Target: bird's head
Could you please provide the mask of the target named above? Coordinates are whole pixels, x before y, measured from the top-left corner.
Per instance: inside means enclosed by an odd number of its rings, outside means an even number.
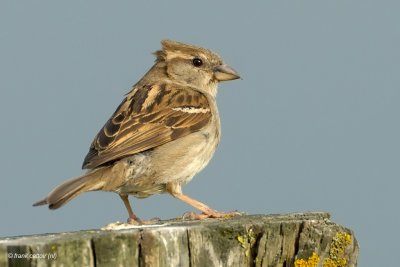
[[[164,65],[167,74],[169,78],[178,82],[187,84],[198,89],[215,95],[218,82],[223,81],[232,80],[240,78],[239,74],[234,69],[223,63],[222,59],[215,53],[207,49],[196,46],[169,40],[161,40],[162,50],[155,52],[157,58],[157,62]]]

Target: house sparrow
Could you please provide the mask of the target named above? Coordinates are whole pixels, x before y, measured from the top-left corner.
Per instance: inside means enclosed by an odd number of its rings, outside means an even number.
[[[209,163],[220,140],[220,121],[216,101],[217,88],[220,81],[239,79],[239,74],[223,62],[219,56],[208,49],[169,40],[162,40],[162,50],[155,51],[156,60],[153,66],[125,97],[112,116],[95,137],[83,162],[83,169],[89,169],[83,175],[65,182],[54,189],[45,198],[33,205],[49,205],[49,209],[57,209],[83,192],[100,190],[116,192],[122,199],[129,215],[128,222],[136,224],[142,223],[132,210],[127,195],[132,195],[138,198],[145,198],[154,194],[167,192],[176,198],[200,210],[201,214],[191,214],[191,218],[200,219],[210,217],[216,218],[238,214],[234,212],[219,212],[182,193],[182,186],[188,182]]]

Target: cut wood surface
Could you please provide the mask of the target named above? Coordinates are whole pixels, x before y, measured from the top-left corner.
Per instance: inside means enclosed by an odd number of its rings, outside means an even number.
[[[319,212],[276,215],[246,215],[223,219],[208,219],[200,221],[184,221],[180,219],[159,222],[155,225],[136,227],[115,224],[99,230],[86,230],[74,232],[0,238],[0,266],[164,266],[202,266],[206,267],[217,266],[255,266],[308,267],[315,266],[328,267],[357,266],[358,244],[352,231],[329,220],[329,214]]]

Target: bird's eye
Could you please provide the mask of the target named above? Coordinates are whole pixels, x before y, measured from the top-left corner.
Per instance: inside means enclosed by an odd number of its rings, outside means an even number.
[[[197,57],[195,57],[192,61],[192,63],[195,67],[199,67],[203,65],[203,63],[202,59],[201,59]]]

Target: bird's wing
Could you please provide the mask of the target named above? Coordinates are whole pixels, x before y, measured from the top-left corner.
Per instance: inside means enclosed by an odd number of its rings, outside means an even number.
[[[199,130],[207,124],[211,119],[212,115],[207,97],[203,94],[195,90],[170,84],[155,84],[136,88],[128,94],[112,116],[106,123],[94,139],[92,143],[89,151],[83,162],[83,168],[87,169],[91,169],[120,158],[151,149],[182,137]]]

